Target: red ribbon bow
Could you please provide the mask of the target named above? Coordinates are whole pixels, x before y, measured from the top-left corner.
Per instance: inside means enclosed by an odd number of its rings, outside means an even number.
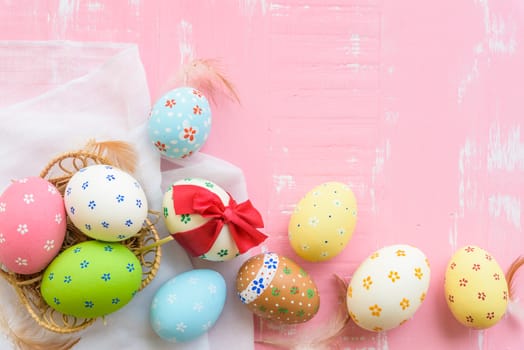
[[[196,214],[212,219],[200,226],[190,230],[171,234],[173,238],[193,256],[200,256],[209,251],[219,235],[224,225],[227,224],[232,237],[236,244],[240,254],[245,252],[263,242],[268,237],[256,229],[263,227],[263,220],[259,213],[248,200],[239,204],[229,194],[229,204],[225,207],[219,196],[209,190],[199,186],[191,185],[175,185],[172,190],[173,196],[174,210],[177,215],[188,214]]]

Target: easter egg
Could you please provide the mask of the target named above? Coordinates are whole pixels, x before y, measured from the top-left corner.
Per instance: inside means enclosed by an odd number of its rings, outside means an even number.
[[[165,193],[162,204],[164,221],[168,230],[179,243],[194,256],[198,256],[203,259],[211,261],[227,261],[232,259],[249,249],[257,245],[266,238],[264,234],[250,230],[251,234],[240,238],[240,230],[232,231],[233,222],[224,217],[228,215],[236,216],[232,220],[238,219],[240,215],[246,218],[248,213],[256,218],[259,222],[253,224],[260,228],[263,224],[260,215],[256,210],[245,202],[237,205],[233,198],[223,189],[212,181],[196,178],[188,178],[174,182]],[[198,202],[202,212],[189,212],[184,208],[176,210],[177,206],[190,206]],[[190,246],[194,243],[203,245],[197,252]],[[236,242],[234,232],[238,240],[242,238],[242,252]],[[221,226],[213,226],[212,219],[216,219]],[[242,226],[252,225],[243,219]],[[238,214],[233,207],[242,208]],[[181,198],[176,203],[174,197]],[[183,193],[189,193],[186,197]],[[191,203],[181,203],[186,201]]]
[[[237,274],[236,285],[237,293],[241,301],[256,315],[262,318],[287,324],[302,323],[312,319],[316,314],[320,306],[320,302],[318,290],[314,282],[305,270],[291,260],[275,253],[262,253],[254,256],[244,262]]]
[[[508,285],[502,270],[492,255],[479,247],[471,245],[459,249],[450,260],[445,273],[445,293],[447,304],[456,320],[468,327],[482,329],[495,325],[505,313],[508,303]]]
[[[400,244],[382,248],[375,252],[359,265],[352,277],[348,287],[346,301],[350,317],[359,326],[364,329],[377,332],[390,330],[402,324],[411,318],[425,299],[430,280],[430,270],[428,261],[423,252],[416,248],[408,245]]]
[[[310,261],[323,261],[333,258],[343,250],[351,238],[356,225],[357,215],[356,199],[350,188],[344,184],[337,182],[327,182],[316,187],[309,192],[298,202],[293,213],[290,218],[288,229],[290,243],[295,252],[304,259]]]
[[[93,165],[81,169],[72,176],[67,185],[64,196],[65,206],[71,221],[81,232],[92,238],[110,242],[119,241],[132,237],[140,231],[147,216],[148,210],[147,198],[140,184],[129,174],[118,168],[107,165]]]
[[[185,342],[197,338],[208,331],[217,321],[223,309],[226,298],[226,287],[225,280],[218,272],[207,269],[198,269],[185,272],[164,283],[155,293],[150,310],[150,324],[154,331],[163,339],[173,342]]]
[[[151,142],[162,155],[169,158],[186,158],[200,149],[208,138],[211,127],[211,111],[209,103],[206,97],[197,89],[190,87],[180,87],[168,92],[158,99],[152,109],[148,123],[148,131]]]
[[[93,318],[109,314],[118,310],[128,304],[141,286],[142,273],[141,264],[134,254],[122,244],[96,241],[92,240],[80,243],[70,247],[57,256],[46,269],[42,278],[41,289],[42,296],[47,304],[54,309],[64,314],[85,318]]]
[[[66,216],[62,196],[54,186],[46,180],[39,177],[29,177],[11,183],[0,196],[0,261],[9,271],[21,274],[29,274],[36,273],[44,269],[59,252],[66,233]]]

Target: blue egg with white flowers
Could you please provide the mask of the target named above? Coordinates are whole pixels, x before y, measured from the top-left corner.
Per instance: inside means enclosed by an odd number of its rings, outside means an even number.
[[[226,283],[221,274],[213,270],[207,269],[195,269],[180,274],[165,283],[158,289],[153,298],[150,310],[150,323],[152,328],[162,339],[177,343],[190,341],[197,338],[207,332],[218,320],[222,312],[226,299]]]
[[[180,87],[166,93],[156,101],[151,111],[150,117],[148,121],[148,132],[150,140],[154,147],[164,156],[168,158],[186,158],[198,151],[203,146],[209,135],[211,127],[211,109],[208,101],[201,91],[192,87]]]

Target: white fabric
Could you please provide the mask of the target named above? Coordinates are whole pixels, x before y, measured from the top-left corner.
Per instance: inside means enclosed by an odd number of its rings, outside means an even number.
[[[49,161],[62,153],[82,148],[89,139],[104,140],[122,140],[130,142],[139,153],[139,162],[135,176],[145,189],[151,210],[160,210],[163,192],[172,181],[189,176],[206,178],[221,185],[239,201],[247,199],[242,171],[230,164],[201,153],[184,161],[172,162],[164,161],[162,174],[160,158],[149,142],[146,129],[146,122],[150,107],[150,99],[144,72],[136,45],[104,43],[40,42],[0,42],[0,170],[0,191],[13,179],[38,175]],[[248,349],[253,348],[253,332],[251,315],[236,299],[233,282],[242,257],[226,263],[208,263],[189,259],[186,253],[174,241],[164,245],[161,265],[157,277],[124,308],[78,334],[83,338],[74,349],[225,349],[234,342],[235,348]],[[149,308],[152,297],[161,284],[178,274],[194,267],[212,268],[222,273],[228,285],[228,297],[224,311],[216,325],[209,333],[190,343],[180,344],[169,343],[159,338],[149,326]],[[5,318],[14,318],[22,308],[8,284],[1,279],[0,284],[1,311]],[[14,348],[6,335],[0,338],[0,349]],[[160,222],[159,229],[161,236],[168,235]]]

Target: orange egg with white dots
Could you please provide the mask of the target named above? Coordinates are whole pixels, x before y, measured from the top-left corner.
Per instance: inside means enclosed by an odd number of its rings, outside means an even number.
[[[320,307],[320,300],[317,287],[306,271],[290,259],[275,253],[263,253],[252,257],[244,262],[238,272],[236,282],[237,293],[241,301],[256,315],[262,318],[288,324],[303,323],[314,317]]]

